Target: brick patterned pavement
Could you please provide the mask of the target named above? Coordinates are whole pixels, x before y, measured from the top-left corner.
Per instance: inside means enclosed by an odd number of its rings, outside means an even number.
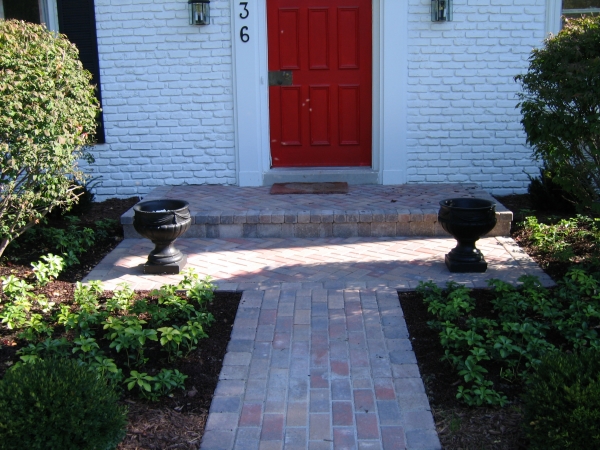
[[[497,278],[515,284],[520,276],[527,274],[538,275],[544,285],[552,285],[552,280],[508,237],[490,237],[482,239],[476,244],[484,254],[489,266],[487,272],[482,274],[451,274],[444,264],[444,255],[457,244],[453,239],[437,237],[357,238],[318,239],[282,238],[259,239],[245,238],[217,239],[179,239],[176,244],[188,257],[188,267],[193,267],[200,275],[209,275],[221,290],[280,289],[322,287],[326,289],[379,288],[413,289],[422,281],[432,280],[441,286],[451,280],[473,287],[485,287],[488,279]],[[106,289],[114,289],[119,283],[128,282],[136,289],[155,289],[166,283],[179,282],[181,275],[144,275],[141,268],[154,244],[144,239],[126,239],[87,276],[86,280],[97,279],[103,281]]]
[[[190,203],[190,208],[194,213],[214,216],[221,212],[270,211],[353,210],[351,211],[374,210],[429,210],[437,214],[440,199],[461,197],[475,197],[493,199],[490,194],[473,183],[438,183],[434,184],[372,185],[350,185],[348,194],[309,195],[290,194],[284,195],[269,195],[270,187],[245,187],[218,185],[198,185],[164,186],[155,189],[143,199],[144,201],[162,198],[171,198],[184,199]],[[508,211],[503,205],[498,204],[498,211]],[[125,217],[134,218],[131,210]]]
[[[523,274],[538,275],[546,286],[553,282],[509,237],[490,237],[481,239],[478,244],[490,266],[485,274],[450,274],[443,263],[443,256],[456,244],[452,238],[430,237],[364,238],[354,237],[318,239],[283,238],[179,239],[176,244],[188,257],[188,265],[202,275],[210,275],[220,290],[244,290],[201,445],[201,450],[342,449],[441,449],[397,295],[398,289],[413,289],[421,280],[431,280],[440,285],[452,280],[474,287],[483,287],[489,278],[498,278],[513,283]],[[178,282],[180,275],[143,275],[141,267],[153,245],[144,239],[126,239],[89,274],[86,280],[101,279],[107,289],[114,289],[120,282],[127,282],[136,289],[152,289],[166,283]]]

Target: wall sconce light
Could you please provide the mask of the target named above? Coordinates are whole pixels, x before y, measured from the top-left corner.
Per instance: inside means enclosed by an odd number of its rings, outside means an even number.
[[[189,7],[190,13],[190,24],[195,25],[205,25],[210,24],[210,0],[188,0]]]
[[[431,0],[431,20],[435,22],[452,21],[452,0]]]

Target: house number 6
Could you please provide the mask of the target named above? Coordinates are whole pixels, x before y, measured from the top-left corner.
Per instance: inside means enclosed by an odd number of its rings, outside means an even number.
[[[250,40],[250,36],[248,33],[248,26],[243,26],[240,30],[240,37],[241,41],[245,43],[249,41]],[[249,17],[248,2],[240,2],[239,5],[243,7],[243,12],[240,13],[239,16],[242,19],[246,19]]]

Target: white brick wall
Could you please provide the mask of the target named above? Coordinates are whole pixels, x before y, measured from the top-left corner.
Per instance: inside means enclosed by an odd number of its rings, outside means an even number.
[[[189,25],[186,0],[95,0],[104,114],[107,143],[94,148],[96,163],[90,167],[94,175],[102,175],[101,184],[96,190],[98,198],[144,195],[157,186],[165,184],[236,184],[236,167],[234,141],[230,17],[230,0],[211,0],[212,25],[200,27]],[[429,14],[430,0],[397,0],[409,2],[408,145],[408,182],[476,182],[495,193],[523,192],[529,182],[526,173],[537,174],[526,146],[515,95],[519,88],[512,78],[525,70],[532,47],[539,46],[544,36],[545,0],[454,0],[454,21],[447,23],[431,23]]]
[[[408,182],[475,182],[494,193],[503,194],[525,191],[529,181],[526,173],[539,174],[531,159],[531,151],[525,144],[516,97],[519,87],[513,76],[526,71],[531,50],[540,45],[544,37],[545,0],[454,0],[454,15],[452,23],[431,23],[429,16],[430,0],[409,0],[408,147]]]
[[[187,0],[95,0],[106,140],[106,144],[96,146],[93,151],[96,161],[89,169],[103,177],[96,190],[98,198],[121,197],[146,194],[156,186],[166,184],[236,184],[234,141],[232,120],[233,110],[229,0],[211,0],[212,24],[200,27],[189,25]]]

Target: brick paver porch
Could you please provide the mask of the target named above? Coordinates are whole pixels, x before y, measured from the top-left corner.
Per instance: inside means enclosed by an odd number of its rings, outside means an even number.
[[[349,217],[354,209],[371,221],[355,222],[357,233],[349,236],[300,237],[293,228],[291,237],[228,237],[223,221],[246,219],[237,230],[243,234],[246,225],[279,225],[283,231],[286,214],[280,215],[276,209],[256,209],[257,215],[240,206],[235,214],[213,213],[212,224],[205,223],[189,238],[179,240],[177,245],[188,255],[188,265],[203,275],[210,275],[221,290],[244,290],[202,443],[201,449],[436,449],[440,447],[396,291],[415,288],[419,281],[430,280],[442,285],[451,280],[481,288],[489,278],[498,278],[514,283],[523,274],[539,275],[545,285],[553,282],[508,236],[486,237],[478,243],[490,266],[486,274],[449,274],[442,258],[456,243],[451,238],[439,236],[359,236],[360,223],[367,223],[372,231],[375,207],[370,209],[368,202],[355,207],[331,196],[296,196],[299,205],[311,203],[307,223],[318,225],[319,234],[337,222],[323,222],[324,211],[337,211]],[[180,279],[175,275],[143,275],[140,268],[153,244],[143,239],[125,239],[86,279],[102,279],[109,290],[126,281],[136,289],[151,289]],[[252,190],[267,202],[283,201],[265,197],[264,188],[218,188],[218,192],[228,193],[220,204],[233,209],[237,192],[241,204],[250,201]],[[437,204],[438,198],[464,196],[470,191],[453,192],[457,185],[442,185],[436,189],[412,190],[419,202]],[[192,185],[156,193],[191,200],[200,196]],[[397,201],[395,230],[401,229],[398,210],[411,211],[410,200]],[[354,187],[355,197],[366,202],[372,187]],[[413,205],[412,214],[417,217],[425,218],[425,208]],[[379,185],[379,197],[372,198],[375,204],[391,192]],[[297,220],[303,215],[288,207],[284,211]],[[338,201],[341,209],[329,210],[330,202]],[[257,216],[259,223],[248,223],[248,218]],[[283,222],[273,224],[273,218],[282,216]]]

